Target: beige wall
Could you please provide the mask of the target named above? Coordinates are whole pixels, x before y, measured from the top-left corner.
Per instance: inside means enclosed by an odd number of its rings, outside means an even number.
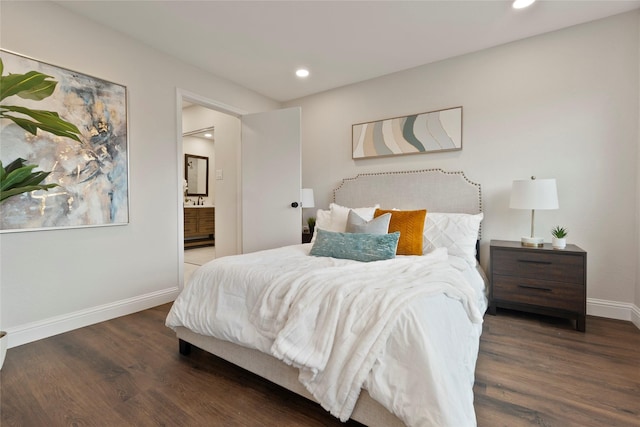
[[[179,88],[248,112],[271,110],[278,107],[278,103],[162,54],[107,28],[71,13],[52,2],[2,2],[0,39],[2,48],[127,86],[129,107],[130,223],[124,226],[0,234],[0,253],[1,329],[9,331],[9,345],[13,346],[70,329],[153,306],[174,299],[180,282],[179,251],[179,185],[177,137],[178,132],[176,92]]]
[[[301,106],[303,113],[303,186],[314,188],[317,207],[326,207],[331,200],[333,188],[344,178],[367,172],[441,168],[447,170],[463,170],[469,178],[482,184],[485,219],[483,227],[482,265],[488,265],[488,246],[491,239],[518,239],[529,232],[529,212],[508,209],[509,190],[513,180],[531,177],[557,178],[560,210],[537,212],[536,220],[537,233],[550,242],[550,229],[558,224],[569,228],[568,241],[588,250],[588,292],[590,313],[615,316],[630,316],[637,288],[638,240],[636,232],[638,189],[638,122],[639,66],[638,11],[625,14],[466,55],[286,103]],[[355,161],[351,159],[351,124],[463,105],[463,150],[458,152],[415,155]]]

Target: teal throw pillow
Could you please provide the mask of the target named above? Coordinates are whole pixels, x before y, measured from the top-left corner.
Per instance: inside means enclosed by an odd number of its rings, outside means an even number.
[[[390,259],[395,258],[400,232],[385,234],[344,233],[334,232],[318,229],[316,239],[310,252],[310,255],[354,260],[358,261],[367,262]]]

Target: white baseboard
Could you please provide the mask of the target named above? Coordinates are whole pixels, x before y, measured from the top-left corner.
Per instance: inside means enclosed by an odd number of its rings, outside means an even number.
[[[76,329],[137,312],[173,301],[179,293],[179,287],[173,287],[167,289],[83,310],[11,328],[7,329],[8,343],[8,348],[14,347]]]
[[[179,287],[173,287],[167,289],[128,299],[88,309],[27,324],[7,330],[8,338],[8,348],[14,347],[69,331],[140,311],[173,301],[179,293]],[[627,303],[589,298],[587,302],[587,314],[597,316],[633,322],[640,330],[640,308],[631,303]]]
[[[588,298],[587,301],[587,314],[590,315],[628,321],[633,322],[640,330],[640,308],[631,303],[625,303],[613,301]]]
[[[637,306],[633,306],[631,312],[631,320],[640,330],[640,308]]]

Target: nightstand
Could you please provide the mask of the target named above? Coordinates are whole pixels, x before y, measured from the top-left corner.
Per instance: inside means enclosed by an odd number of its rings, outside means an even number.
[[[302,243],[310,243],[312,238],[312,234],[310,233],[302,233]]]
[[[585,332],[586,304],[586,287],[587,253],[576,245],[567,245],[565,249],[553,249],[550,244],[545,243],[543,247],[526,247],[515,241],[492,240],[490,244],[490,258],[491,280],[489,313],[495,315],[497,307],[505,308],[565,318],[575,319],[577,331]]]

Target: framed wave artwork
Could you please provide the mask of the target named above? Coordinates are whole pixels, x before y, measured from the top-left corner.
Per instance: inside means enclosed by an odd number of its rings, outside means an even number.
[[[36,60],[4,50],[0,50],[1,91],[0,108],[0,232],[32,231],[51,229],[88,227],[129,224],[129,189],[127,91],[125,86]]]
[[[414,154],[462,150],[462,107],[452,108],[371,122],[355,124],[352,127],[352,159],[359,159]]]

